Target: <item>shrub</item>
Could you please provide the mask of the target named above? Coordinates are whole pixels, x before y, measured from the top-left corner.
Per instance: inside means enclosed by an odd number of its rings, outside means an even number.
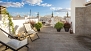
[[[71,27],[70,23],[66,22],[65,24],[64,22],[64,28],[70,28]]]
[[[36,23],[34,26],[37,30],[41,28],[42,27],[42,23],[40,22]]]
[[[54,27],[54,28],[59,29],[63,28],[64,24],[61,22],[57,22]]]

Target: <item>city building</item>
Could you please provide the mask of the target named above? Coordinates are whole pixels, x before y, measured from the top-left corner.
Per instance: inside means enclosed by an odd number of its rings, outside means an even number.
[[[6,9],[6,7],[2,6],[0,6],[0,21],[2,19],[3,13],[2,11]]]

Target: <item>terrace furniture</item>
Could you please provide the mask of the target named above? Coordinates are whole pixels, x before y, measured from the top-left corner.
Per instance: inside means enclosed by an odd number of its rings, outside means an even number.
[[[27,38],[21,41],[18,40],[14,37],[6,32],[2,29],[0,27],[0,42],[1,44],[6,46],[6,49],[4,50],[10,49],[14,51],[18,51],[20,49],[24,47],[27,47],[28,48],[27,51],[29,51],[29,49],[28,44],[30,43],[26,42],[29,40]],[[6,37],[6,35],[7,35],[7,36]]]
[[[24,24],[26,31],[27,34],[30,38],[32,42],[38,39],[39,39],[38,33],[33,29],[30,23],[24,23]],[[37,35],[37,38],[33,40],[31,36],[33,34]]]

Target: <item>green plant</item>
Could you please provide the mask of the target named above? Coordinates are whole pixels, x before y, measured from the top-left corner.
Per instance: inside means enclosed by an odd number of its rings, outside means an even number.
[[[7,14],[7,10],[5,9],[3,10],[1,10],[1,14],[3,14],[2,19],[3,24],[4,26],[8,26],[7,20],[8,20]]]
[[[9,29],[10,32],[11,30],[10,34],[12,31],[13,35],[15,33],[14,28],[13,22],[12,21],[12,17],[6,9],[5,9],[0,12],[3,14],[4,14],[3,20],[3,24],[6,26],[10,25],[9,26],[10,31]],[[6,22],[7,20],[6,20],[8,17],[8,22],[9,21],[7,25]],[[5,16],[7,15],[7,18]]]
[[[40,22],[36,23],[34,26],[37,30],[41,28],[42,27],[42,23]]]
[[[12,21],[12,18],[10,14],[8,13],[7,12],[9,23],[10,28],[13,34],[15,34],[14,25]]]
[[[70,23],[66,22],[65,24],[64,22],[64,28],[70,28],[71,27]]]
[[[63,28],[64,24],[61,22],[57,22],[54,27],[54,28],[59,29]]]

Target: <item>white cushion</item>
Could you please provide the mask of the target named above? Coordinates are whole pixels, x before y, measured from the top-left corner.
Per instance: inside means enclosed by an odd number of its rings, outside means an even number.
[[[33,30],[29,30],[28,32],[27,30],[28,34],[35,33],[37,33]]]
[[[25,24],[24,25],[26,29],[26,31],[30,31],[32,28],[31,29],[31,24],[29,23]]]
[[[14,29],[15,27],[15,31],[18,29],[19,25],[15,25]]]
[[[30,23],[24,24],[25,27],[27,32],[29,33],[27,34],[36,33],[32,28]]]
[[[13,48],[16,49],[18,48],[20,43],[21,43],[19,40],[11,39],[7,44]]]
[[[25,29],[24,25],[22,25],[18,27],[15,33],[16,34],[18,34],[25,31]]]
[[[4,33],[4,32],[0,30],[0,41],[5,42],[3,43],[7,43],[10,39],[9,37],[8,39],[8,35]]]

